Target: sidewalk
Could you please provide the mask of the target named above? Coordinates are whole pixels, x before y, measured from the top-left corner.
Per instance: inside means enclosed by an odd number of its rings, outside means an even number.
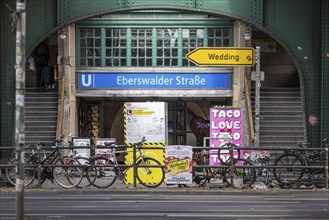
[[[164,184],[156,188],[149,188],[139,185],[135,187],[132,185],[127,185],[121,182],[123,181],[118,181],[109,188],[98,188],[91,186],[84,188],[76,188],[66,189],[59,186],[55,183],[51,183],[48,179],[44,184],[39,187],[36,180],[31,185],[24,189],[25,193],[33,192],[37,192],[58,193],[73,192],[78,194],[81,193],[96,193],[94,192],[103,193],[150,193],[173,194],[214,194],[212,195],[221,194],[256,194],[280,194],[285,193],[289,194],[302,193],[327,193],[329,196],[329,190],[322,188],[317,188],[313,189],[309,188],[297,189],[282,189],[277,187],[273,188],[259,188],[255,187],[251,189],[233,188],[228,187],[220,188],[216,185],[212,185],[204,187],[200,187],[194,184],[186,187],[182,186],[180,187],[177,185],[166,185]],[[0,193],[15,193],[15,188],[2,180],[0,186]]]

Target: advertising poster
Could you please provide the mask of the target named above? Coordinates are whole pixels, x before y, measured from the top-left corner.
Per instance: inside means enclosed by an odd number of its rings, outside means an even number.
[[[91,139],[89,138],[72,138],[72,141],[73,147],[78,147],[89,146],[86,148],[73,148],[73,151],[74,157],[80,157],[89,158],[91,155],[91,151],[90,147],[91,143]],[[86,160],[80,160],[78,161],[82,164],[85,164],[86,162]]]
[[[166,103],[162,102],[127,102],[125,111],[126,139],[127,143],[135,143],[140,141],[144,136],[147,142],[162,143],[167,143],[167,130],[166,107]]]
[[[225,144],[225,143],[229,141],[239,147],[241,147],[243,143],[243,113],[242,108],[210,108],[210,147],[216,150],[210,150],[210,165],[216,166],[220,164],[218,157],[218,148]],[[229,154],[227,150],[227,154],[221,155],[225,158],[222,158],[225,162]]]
[[[105,147],[105,142],[116,143],[116,139],[114,138],[97,138],[96,143],[95,153],[96,157],[102,157],[111,158],[112,162],[114,157],[113,152],[113,148],[107,148],[103,148],[103,146]]]
[[[192,184],[192,147],[190,146],[170,145],[172,146],[167,146],[165,152],[165,176],[166,184]]]

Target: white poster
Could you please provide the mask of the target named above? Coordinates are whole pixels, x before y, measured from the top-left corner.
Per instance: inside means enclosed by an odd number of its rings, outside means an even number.
[[[74,147],[78,147],[89,146],[86,148],[73,148],[73,151],[74,157],[80,158],[78,157],[89,158],[91,155],[91,148],[90,150],[91,139],[89,138],[72,138],[72,143]],[[86,160],[84,159],[78,161],[82,164],[85,164],[86,162]]]
[[[165,170],[166,184],[192,184],[192,148],[191,146],[179,145],[170,145],[172,146],[167,146],[165,152]]]
[[[144,136],[146,138],[146,142],[151,143],[159,142],[163,143],[167,143],[167,126],[166,107],[166,103],[162,102],[127,102],[125,106],[126,106],[125,113],[126,141],[129,143],[135,143],[141,141]]]

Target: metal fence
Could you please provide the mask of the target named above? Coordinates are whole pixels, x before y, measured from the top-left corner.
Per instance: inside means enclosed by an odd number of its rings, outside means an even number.
[[[229,172],[237,168],[253,168],[257,169],[262,168],[271,170],[272,169],[284,168],[289,169],[317,170],[323,170],[325,188],[328,189],[328,185],[329,179],[328,170],[329,158],[328,154],[329,148],[306,148],[296,147],[292,148],[274,147],[244,147],[242,148],[238,148],[242,151],[246,150],[253,151],[267,151],[272,152],[276,151],[287,152],[292,152],[297,154],[306,151],[318,152],[325,157],[317,164],[304,164],[300,166],[282,166],[274,165],[271,163],[268,165],[250,165],[246,166],[242,165],[237,165],[232,162],[228,165],[211,166],[203,164],[199,165],[193,165],[193,169],[218,168],[225,168],[229,170]],[[136,177],[137,164],[136,166],[136,147],[132,147],[133,157],[133,162],[128,165],[124,164],[104,165],[101,166],[105,167],[110,167],[114,166],[120,168],[127,168],[134,167],[134,188],[137,184]],[[41,150],[53,150],[53,147],[43,147],[42,149],[38,147],[33,147],[29,146],[29,147],[24,148],[26,156],[30,153],[35,150],[41,155]],[[205,147],[201,147],[193,146],[193,152],[199,151],[204,152],[209,152],[209,150],[215,150],[216,148]],[[84,149],[88,148],[92,149],[96,146],[87,146],[79,147],[72,146],[68,147],[56,147],[64,150],[80,149]],[[7,167],[12,167],[17,166],[17,162],[16,164],[1,163],[0,168],[3,172]],[[139,147],[143,150],[165,150],[165,147]],[[81,167],[94,166],[99,166],[97,165],[59,165],[64,167],[77,166]],[[15,147],[0,147],[1,150],[13,150],[14,152]],[[37,169],[41,169],[43,167],[51,167],[55,165],[43,164],[45,165],[39,165]],[[164,165],[145,165],[151,167],[160,167],[164,168]],[[118,148],[113,146],[108,147],[102,146],[97,146],[97,148]],[[121,145],[117,145],[121,148],[131,148],[131,146]],[[230,156],[234,154],[231,152],[235,149],[231,148],[228,148]],[[39,184],[40,186],[40,178],[38,178]],[[272,162],[276,159],[271,158]],[[234,179],[231,179],[233,184]],[[28,166],[33,166],[31,165],[25,165]],[[279,157],[282,153],[278,155]],[[1,173],[4,175],[4,172]]]

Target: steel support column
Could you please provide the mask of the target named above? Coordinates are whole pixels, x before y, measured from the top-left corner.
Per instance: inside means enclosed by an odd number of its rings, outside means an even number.
[[[329,1],[326,0],[322,0],[322,51],[321,55],[322,63],[322,82],[321,89],[322,87],[321,114],[321,138],[329,138],[329,101],[329,65]]]

